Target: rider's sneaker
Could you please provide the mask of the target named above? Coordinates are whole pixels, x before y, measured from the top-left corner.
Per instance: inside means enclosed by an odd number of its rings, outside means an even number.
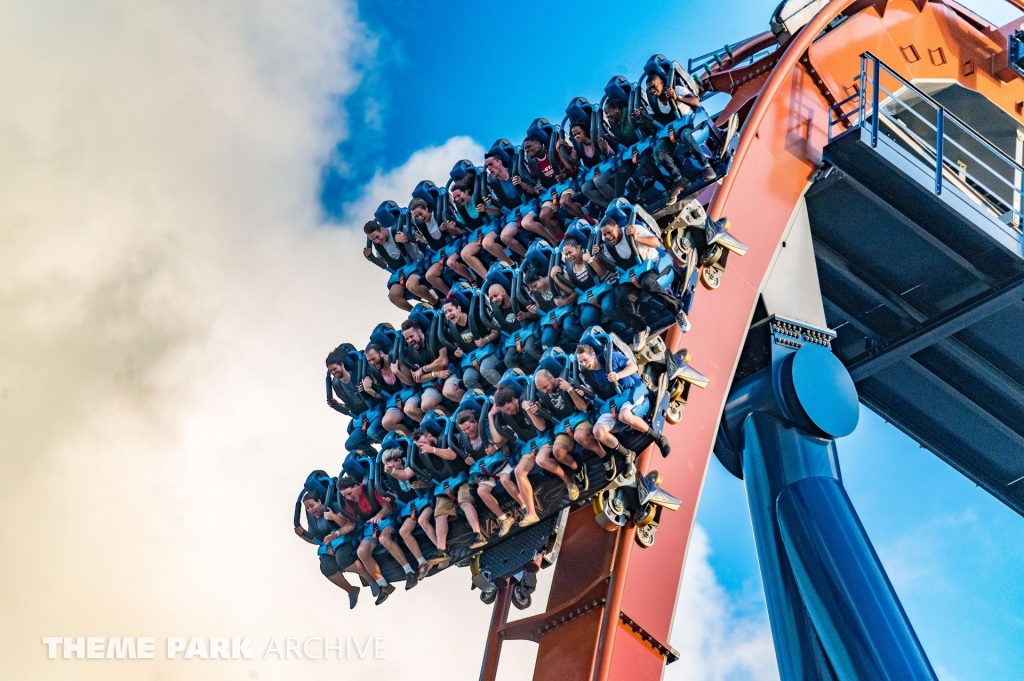
[[[684,311],[680,309],[675,318],[676,322],[680,329],[681,333],[686,333],[691,328],[691,324],[687,316]]]
[[[349,594],[349,599],[350,609],[354,609],[358,601],[359,594],[360,590],[358,588]]]
[[[429,562],[425,562],[419,565],[417,573],[417,579],[421,580],[427,577],[431,566]]]
[[[652,432],[652,436],[659,449],[662,456],[667,457],[670,452],[670,446],[667,437],[662,433]]]
[[[709,165],[705,165],[703,172],[703,181],[712,181],[716,179],[716,174],[713,168]]]
[[[386,586],[380,587],[380,591],[376,599],[375,604],[378,605],[382,604],[388,597],[392,593],[397,589],[391,584],[387,584]]]
[[[446,550],[440,549],[435,552],[435,554],[427,561],[428,565],[442,564],[450,562],[451,559],[449,554]]]
[[[574,476],[574,478],[579,488],[584,491],[589,490],[589,481],[587,473],[587,466],[580,464]]]
[[[478,548],[487,544],[488,540],[483,534],[478,532],[476,535],[474,540],[470,547],[472,549]]]
[[[539,516],[535,513],[533,514],[529,514],[523,517],[520,521],[520,527],[526,527],[539,522]]]
[[[409,590],[413,588],[417,585],[418,581],[416,573],[410,572],[406,574],[406,581],[405,590]]]
[[[510,515],[506,515],[505,519],[499,521],[500,525],[498,533],[498,537],[503,537],[508,534],[508,533],[515,522],[515,519]]]
[[[576,501],[579,497],[579,489],[576,484],[570,482],[567,486],[567,490],[570,501]]]
[[[633,347],[634,351],[640,351],[646,343],[649,333],[649,327],[635,333],[633,340]]]

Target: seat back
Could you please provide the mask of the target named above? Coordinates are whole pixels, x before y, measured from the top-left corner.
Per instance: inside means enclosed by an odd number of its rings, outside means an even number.
[[[437,212],[437,204],[443,191],[439,186],[438,188],[432,180],[423,180],[416,185],[412,192],[412,199],[420,198],[426,201],[431,210]]]

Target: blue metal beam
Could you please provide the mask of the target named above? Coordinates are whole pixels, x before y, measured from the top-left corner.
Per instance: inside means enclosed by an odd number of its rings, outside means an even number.
[[[726,406],[717,445],[742,454],[741,462],[782,681],[833,679],[840,681],[933,681],[937,678],[842,486],[834,439],[850,433],[857,426],[857,392],[848,373],[827,346],[834,334],[773,317],[770,321],[770,338],[751,336],[755,343],[767,343],[769,347],[747,347],[759,357],[769,351],[771,364],[734,385]]]
[[[856,383],[893,364],[899,362],[924,349],[1013,304],[1024,293],[1024,277],[1017,277],[1007,284],[954,308],[938,317],[920,324],[902,335],[887,341],[848,363],[848,368]]]

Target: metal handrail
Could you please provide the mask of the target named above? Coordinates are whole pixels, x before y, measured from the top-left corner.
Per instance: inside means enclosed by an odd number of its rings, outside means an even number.
[[[944,135],[939,131],[943,129],[937,124],[941,114],[942,119],[954,116],[942,107],[937,108],[936,124],[934,124],[900,99],[896,94],[889,91],[884,88],[880,88],[880,92],[890,96],[890,101],[901,105],[905,111],[918,119],[927,127],[936,132],[936,137],[938,144],[942,145],[946,142],[954,146],[970,159],[990,173],[1010,188],[1015,190],[1015,186],[987,164],[951,137],[944,142],[940,139]],[[892,116],[883,110],[883,114],[888,120],[893,120]],[[1021,167],[1010,161],[1017,170],[1024,172]]]
[[[860,128],[870,124],[870,145],[876,148],[880,122],[882,117],[921,144],[922,150],[914,153],[931,152],[935,159],[934,192],[941,195],[943,186],[943,172],[948,166],[951,174],[960,178],[954,184],[962,190],[966,187],[977,195],[980,202],[989,204],[995,213],[1003,207],[1012,215],[1014,224],[1018,225],[1022,217],[1022,211],[1013,205],[1024,203],[1024,190],[998,172],[959,142],[948,135],[949,126],[966,134],[984,149],[1009,166],[1008,171],[1024,177],[1024,167],[929,95],[916,87],[868,51],[861,55],[861,67],[859,81],[853,94],[830,107],[828,127],[828,142],[834,139],[834,128],[844,124],[847,129]],[[1012,191],[1013,197],[1009,201],[997,194],[964,168],[953,166],[946,156],[947,144],[965,158],[984,170]],[[935,111],[934,121],[928,119],[904,101],[908,94],[891,92],[880,83],[882,74],[890,76],[902,87],[898,88],[932,107]],[[933,142],[928,142],[912,130],[899,118],[905,110],[936,135]],[[886,103],[902,108],[898,115],[886,111]],[[856,109],[847,112],[842,108],[856,101]]]

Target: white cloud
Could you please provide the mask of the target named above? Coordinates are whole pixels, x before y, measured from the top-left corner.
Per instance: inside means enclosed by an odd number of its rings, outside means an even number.
[[[301,480],[311,468],[340,466],[345,422],[323,404],[323,357],[340,340],[360,341],[379,319],[400,319],[384,298],[385,275],[361,259],[361,231],[322,225],[316,197],[322,162],[344,130],[335,102],[358,83],[350,55],[369,48],[351,1],[135,2],[56,3],[33,0],[0,6],[0,255],[0,534],[4,549],[0,578],[0,677],[42,679],[165,679],[308,678],[311,672],[356,674],[360,679],[424,677],[425,661],[443,647],[461,677],[475,672],[489,613],[469,590],[467,573],[454,570],[375,609],[366,593],[358,610],[348,613],[341,592],[320,576],[313,551],[290,534],[290,511]],[[42,636],[257,636],[385,636],[389,659],[379,663],[220,662],[123,664],[47,661]],[[351,215],[392,196],[400,199],[421,177],[444,178],[455,160],[481,151],[464,138],[416,154],[404,167],[375,179]],[[437,678],[451,678],[451,665],[437,668]]]
[[[756,615],[746,614],[721,585],[708,559],[711,549],[706,532],[696,524],[690,540],[670,642],[680,652],[680,659],[665,669],[664,681],[680,680],[693,681],[772,681],[779,678],[771,635],[766,614],[763,610]]]

